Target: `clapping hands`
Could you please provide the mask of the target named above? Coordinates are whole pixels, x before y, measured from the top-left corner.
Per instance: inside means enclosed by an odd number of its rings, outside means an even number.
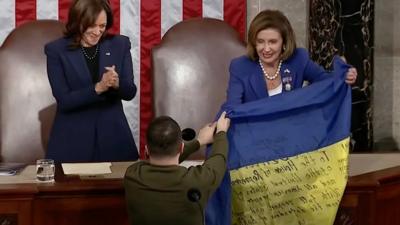
[[[115,65],[114,65],[110,67],[105,67],[106,71],[103,75],[100,81],[96,84],[95,89],[98,94],[100,94],[106,91],[111,88],[116,89],[120,88],[119,87],[119,76],[117,72],[115,70]]]

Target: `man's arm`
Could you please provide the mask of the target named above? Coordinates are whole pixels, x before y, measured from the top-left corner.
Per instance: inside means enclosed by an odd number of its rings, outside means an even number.
[[[189,157],[189,155],[190,155],[199,149],[201,146],[198,140],[197,139],[189,142],[185,142],[184,144],[184,148],[183,152],[180,156],[179,159],[179,163],[180,163]]]
[[[230,125],[230,120],[224,116],[227,114],[223,112],[217,122],[216,134],[214,136],[213,144],[209,156],[201,166],[191,167],[188,172],[193,174],[191,175],[204,186],[211,190],[216,189],[222,180],[226,170],[227,164],[228,144],[227,135],[226,133]]]
[[[211,123],[204,126],[204,127],[200,129],[199,134],[196,140],[184,143],[184,150],[182,154],[180,155],[179,159],[179,163],[183,161],[191,154],[196,151],[202,146],[209,144],[213,142],[213,135],[216,127],[216,123]]]
[[[222,180],[226,170],[227,166],[228,142],[226,132],[220,130],[214,137],[214,142],[208,158],[204,163],[202,167],[203,167],[203,172],[207,175],[202,179],[207,180],[209,184],[211,189],[216,189],[219,185]]]

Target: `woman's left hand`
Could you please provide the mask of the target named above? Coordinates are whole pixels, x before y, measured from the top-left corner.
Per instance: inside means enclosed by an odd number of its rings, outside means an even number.
[[[356,82],[357,76],[357,72],[356,68],[352,67],[353,68],[349,68],[346,74],[346,78],[345,82],[350,85],[354,84]]]
[[[114,89],[118,89],[119,87],[119,76],[117,72],[115,71],[115,67],[114,65],[110,67],[105,67],[106,71],[105,75],[108,75],[108,83],[109,87],[113,87]]]

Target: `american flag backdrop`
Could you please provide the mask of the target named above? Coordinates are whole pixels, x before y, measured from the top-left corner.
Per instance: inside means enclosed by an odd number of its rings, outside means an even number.
[[[114,13],[114,25],[111,30],[112,33],[119,33],[127,36],[131,39],[132,47],[131,51],[133,62],[135,78],[135,82],[138,88],[138,95],[130,102],[124,102],[124,108],[136,142],[140,147],[142,153],[144,146],[145,131],[149,122],[152,117],[152,104],[151,106],[152,92],[150,70],[150,51],[153,46],[159,43],[163,35],[170,27],[179,22],[186,19],[196,17],[209,17],[224,20],[230,24],[244,37],[246,22],[246,0],[110,0]],[[0,43],[2,43],[9,33],[16,27],[29,21],[41,19],[52,19],[66,21],[69,7],[72,0],[0,0]]]

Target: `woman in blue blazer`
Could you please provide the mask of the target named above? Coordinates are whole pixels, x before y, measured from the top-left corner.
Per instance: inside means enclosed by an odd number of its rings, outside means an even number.
[[[44,49],[47,56],[47,71],[52,91],[57,103],[57,110],[48,145],[46,157],[53,159],[57,162],[102,161],[123,161],[136,160],[138,156],[137,149],[124,112],[121,100],[132,100],[136,93],[136,87],[133,78],[133,71],[130,50],[130,42],[127,37],[118,35],[107,35],[107,30],[112,26],[113,16],[108,0],[77,0],[72,3],[70,10],[64,37],[47,44]]]
[[[295,37],[293,30],[287,18],[280,11],[274,10],[264,10],[257,15],[251,23],[248,34],[247,55],[232,60],[230,67],[230,78],[227,93],[227,100],[223,106],[223,110],[234,105],[240,104],[293,90],[302,87],[304,81],[313,82],[323,79],[329,74],[320,66],[310,60],[307,50],[300,48],[296,48]],[[352,84],[356,81],[357,73],[356,68],[352,68],[347,71],[346,80],[347,84]]]

